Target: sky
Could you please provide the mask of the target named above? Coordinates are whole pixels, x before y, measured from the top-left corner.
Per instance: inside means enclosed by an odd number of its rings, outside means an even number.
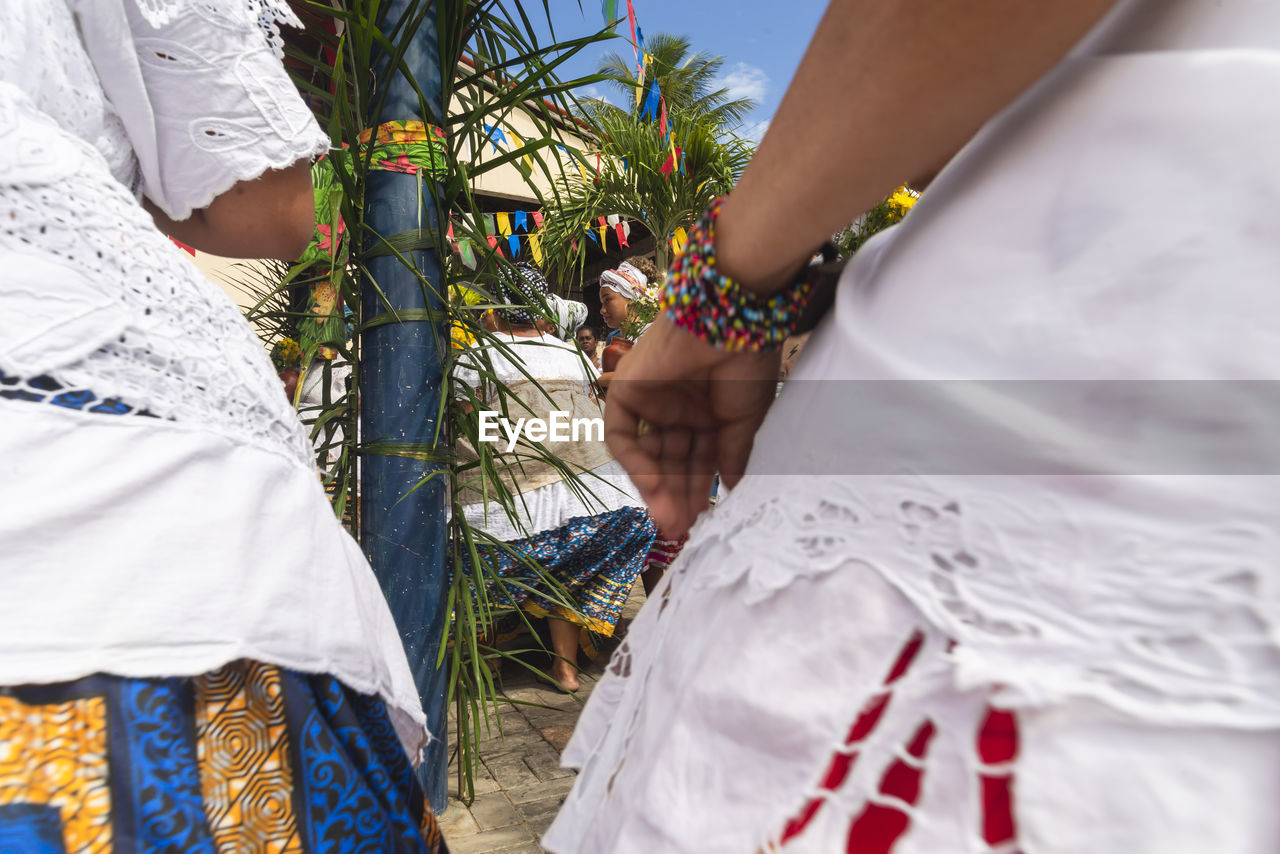
[[[632,0],[639,26],[646,35],[662,32],[689,36],[695,49],[725,58],[722,85],[736,97],[749,96],[761,103],[740,129],[742,135],[758,140],[770,122],[827,5],[823,0]],[[586,35],[604,26],[600,0],[549,0],[557,38],[562,40]],[[562,66],[561,80],[593,73],[598,68],[600,56],[613,51],[629,57],[632,45],[620,38],[589,46]],[[590,97],[604,94],[617,101],[616,87],[606,82],[580,94]],[[616,32],[629,36],[629,26],[624,18]],[[535,10],[541,13],[541,3],[530,3],[528,9],[531,19]],[[626,0],[617,0],[617,8],[625,16]]]

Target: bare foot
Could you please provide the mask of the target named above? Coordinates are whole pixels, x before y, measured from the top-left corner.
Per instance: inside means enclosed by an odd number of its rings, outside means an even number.
[[[575,692],[579,689],[580,685],[577,668],[573,665],[557,658],[552,663],[550,671],[551,678],[560,684],[563,689],[570,693]]]

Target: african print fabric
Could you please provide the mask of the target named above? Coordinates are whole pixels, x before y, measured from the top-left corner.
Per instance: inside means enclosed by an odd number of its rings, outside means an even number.
[[[492,593],[501,604],[520,607],[538,616],[553,616],[577,624],[594,633],[610,637],[633,585],[642,568],[656,528],[644,508],[630,506],[597,515],[573,518],[564,526],[504,544],[479,548],[481,555],[506,583],[492,585]],[[564,592],[581,613],[565,608],[560,598],[524,560],[534,560],[564,588]]]
[[[100,675],[66,683],[0,688],[0,852],[223,854],[309,854],[313,852],[366,852],[370,854],[438,854],[447,850],[381,699],[349,690],[331,676],[307,674],[243,660],[194,678],[139,679]]]

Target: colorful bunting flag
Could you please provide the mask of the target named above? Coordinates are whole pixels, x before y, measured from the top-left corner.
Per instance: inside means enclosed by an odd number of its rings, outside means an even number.
[[[614,227],[620,246],[625,247],[629,247],[626,232],[626,226],[622,223],[617,223]]]
[[[600,216],[598,220],[600,240],[602,247],[607,246],[606,239],[608,228],[606,217]]]
[[[637,33],[637,23],[634,8],[631,0],[627,0],[627,12],[633,45],[638,44]]]
[[[587,236],[594,242],[598,244],[600,243],[600,239],[592,229],[588,228],[587,227],[586,232]]]
[[[520,253],[519,240],[518,234],[510,234],[507,238],[508,245],[513,259]]]
[[[619,19],[617,12],[617,0],[602,0],[601,7],[605,26],[611,29]]]
[[[501,236],[506,237],[512,233],[512,229],[510,219],[508,214],[504,212],[496,213],[496,220],[498,232]]]
[[[671,246],[676,251],[681,251],[687,241],[687,231],[682,227],[677,227],[674,231],[670,239]]]
[[[530,252],[536,264],[541,267],[543,259],[540,243],[540,237],[536,234],[530,233],[527,237]]]
[[[503,254],[498,242],[497,236],[489,233],[486,237],[489,247],[500,255]]]
[[[492,215],[488,214],[482,214],[484,222],[484,230],[486,234],[492,236],[495,230],[494,225],[494,219]]]
[[[527,213],[524,211],[517,211],[513,213],[511,218],[513,230],[523,230],[528,231],[527,218]]]
[[[660,95],[659,100],[660,105],[659,122],[660,137],[665,143],[668,133],[668,123],[667,110],[665,104],[665,98]]]
[[[469,269],[474,270],[477,265],[471,241],[464,239],[459,242],[459,252],[462,263]]]
[[[658,112],[660,100],[660,95],[656,80],[651,82],[641,115],[641,119],[647,119],[651,117],[656,121],[658,118]]]
[[[541,211],[535,211],[532,213],[532,217],[535,224],[535,228],[540,229],[543,224],[543,215]]]
[[[513,130],[509,132],[514,148],[519,149],[523,147],[524,143],[521,137]],[[521,159],[530,170],[535,169],[535,164],[531,155],[525,153]]]
[[[508,140],[500,127],[495,126],[484,123],[483,128],[486,135],[493,146],[495,152],[499,152],[498,141],[508,144]]]

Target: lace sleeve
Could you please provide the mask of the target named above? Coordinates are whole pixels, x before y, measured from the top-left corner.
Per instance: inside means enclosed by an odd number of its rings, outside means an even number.
[[[237,183],[326,151],[329,141],[290,81],[281,62],[282,44],[278,24],[298,25],[285,0],[113,0],[123,8],[117,19],[128,28],[121,39],[94,27],[85,37],[131,42],[132,56],[121,57],[121,48],[89,45],[91,54],[111,54],[128,62],[95,62],[109,96],[125,124],[142,170],[142,191],[173,219],[183,220]]]

